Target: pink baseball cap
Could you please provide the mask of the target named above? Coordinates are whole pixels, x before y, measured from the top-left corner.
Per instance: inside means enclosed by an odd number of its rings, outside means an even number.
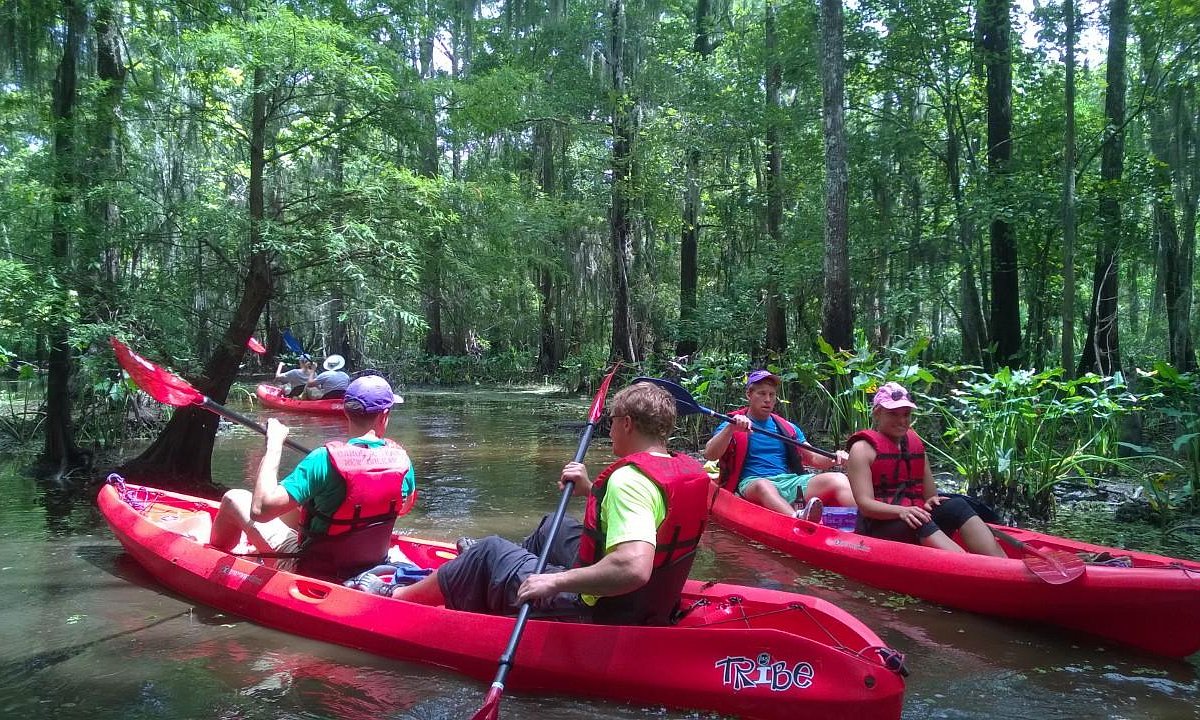
[[[913,401],[909,392],[897,382],[888,382],[879,388],[874,395],[872,406],[874,408],[895,409],[904,407],[913,408],[917,407]]]

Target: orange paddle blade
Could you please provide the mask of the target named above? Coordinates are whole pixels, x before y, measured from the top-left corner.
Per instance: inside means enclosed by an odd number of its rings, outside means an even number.
[[[247,342],[247,347],[255,353],[261,355],[266,353],[266,349],[255,337],[251,336]]]
[[[114,349],[119,364],[128,373],[135,384],[159,402],[178,407],[204,403],[205,397],[186,381],[170,372],[148,361],[133,351],[115,337],[111,337],[110,342]]]

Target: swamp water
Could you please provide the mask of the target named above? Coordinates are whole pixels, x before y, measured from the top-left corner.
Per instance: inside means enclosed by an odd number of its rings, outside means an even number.
[[[0,459],[0,639],[0,718],[189,719],[409,718],[413,720],[467,718],[480,707],[484,684],[419,664],[398,662],[269,630],[176,597],[154,583],[123,553],[94,508],[92,497],[49,492],[23,475],[17,458]],[[833,601],[869,625],[888,644],[909,656],[904,718],[1073,719],[1200,718],[1200,656],[1183,663],[1149,656],[1055,630],[949,610],[844,580],[710,526],[692,576],[809,593]],[[390,434],[407,447],[415,462],[421,496],[417,508],[399,523],[414,535],[447,540],[495,533],[518,539],[556,505],[556,473],[573,454],[588,399],[559,399],[533,392],[416,392],[395,413]],[[705,718],[697,713],[560,697],[536,697],[508,691],[500,711],[504,718]],[[241,487],[261,456],[262,438],[236,425],[222,430],[213,459],[215,480]],[[343,431],[339,419],[286,415],[296,441],[313,446]],[[594,471],[612,459],[606,440],[598,439],[588,455]],[[263,418],[260,408],[242,408]]]

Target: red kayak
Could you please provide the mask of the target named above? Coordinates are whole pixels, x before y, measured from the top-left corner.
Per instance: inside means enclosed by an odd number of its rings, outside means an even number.
[[[526,627],[508,683],[513,690],[579,694],[638,704],[658,704],[770,720],[804,718],[900,718],[904,688],[902,659],[864,625],[829,602],[814,597],[757,588],[688,581],[683,604],[691,610],[671,627],[611,626],[531,620]],[[462,612],[382,597],[274,569],[205,545],[218,504],[199,498],[120,482],[103,486],[98,498],[99,509],[123,547],[161,583],[182,596],[273,628],[390,657],[446,667],[485,681],[491,678],[513,626],[514,618]],[[456,555],[453,545],[393,535],[394,548],[420,567],[435,568]]]
[[[874,586],[970,611],[1058,625],[1160,655],[1182,658],[1200,651],[1200,563],[1129,550],[1104,547],[1018,528],[993,526],[1033,548],[1027,551],[1001,543],[1009,559],[953,553],[916,545],[872,538],[777,514],[716,487],[711,517],[724,527],[810,564]],[[1075,569],[1081,572],[1069,579],[1046,577],[1048,567],[1038,567],[1038,552],[1073,559],[1080,556],[1092,558],[1105,553],[1128,566],[1089,563]]]
[[[290,398],[284,395],[283,388],[267,383],[260,383],[256,389],[256,395],[265,407],[286,411],[315,414],[340,415],[343,411],[343,398],[332,399],[310,400],[295,398]]]

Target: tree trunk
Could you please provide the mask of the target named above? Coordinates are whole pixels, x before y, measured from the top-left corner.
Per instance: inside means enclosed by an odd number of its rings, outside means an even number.
[[[694,147],[687,152],[685,197],[682,220],[680,260],[680,309],[678,338],[675,351],[678,356],[691,356],[697,349],[696,305],[697,299],[699,218],[700,214],[700,150]]]
[[[437,233],[425,233],[423,241],[425,258],[422,267],[422,285],[425,294],[424,303],[425,317],[428,330],[425,341],[425,350],[428,355],[441,356],[448,352],[443,325],[444,297],[444,278],[441,273],[442,269],[443,238]],[[436,114],[436,99],[430,98],[428,106],[419,111],[421,128],[418,139],[420,154],[419,174],[426,178],[437,178],[439,173],[438,128]],[[419,41],[420,76],[429,81],[436,75],[433,61],[435,40],[432,27]],[[427,12],[432,13],[433,5],[432,1],[426,3]]]
[[[825,230],[823,319],[822,336],[835,350],[853,350],[853,312],[850,288],[848,233],[848,185],[847,144],[844,119],[843,11],[841,0],[821,0],[823,129],[825,150]]]
[[[1170,362],[1183,371],[1181,360],[1186,361],[1182,352],[1182,339],[1189,336],[1190,328],[1181,322],[1181,288],[1177,281],[1180,262],[1180,241],[1176,219],[1175,196],[1172,190],[1172,128],[1166,110],[1161,106],[1168,100],[1161,96],[1147,106],[1149,146],[1155,162],[1151,165],[1150,194],[1157,253],[1161,258],[1161,286],[1167,320],[1167,355]],[[1143,87],[1159,88],[1162,79],[1154,44],[1148,28],[1139,27]]]
[[[113,182],[118,174],[121,163],[118,137],[119,119],[117,110],[124,92],[127,69],[124,64],[123,47],[119,32],[122,21],[119,16],[114,18],[113,2],[107,0],[97,3],[94,25],[96,38],[97,78],[105,84],[103,92],[97,96],[93,133],[92,170],[89,187],[101,187]],[[89,214],[95,219],[102,245],[99,255],[101,288],[92,315],[98,317],[102,315],[101,304],[108,304],[108,296],[118,279],[120,271],[120,256],[113,239],[120,220],[120,209],[112,192],[104,192],[93,204]]]
[[[268,126],[266,71],[255,67],[249,152],[250,176],[248,190],[249,233],[248,245],[252,250],[242,296],[222,340],[210,356],[200,377],[193,382],[197,389],[218,403],[225,402],[246,351],[246,344],[273,292],[271,258],[263,248],[265,164]],[[156,484],[205,488],[212,485],[211,455],[218,423],[218,416],[206,410],[190,406],[176,411],[168,425],[149,448],[121,468],[128,479]]]
[[[77,173],[74,135],[78,62],[82,37],[85,31],[86,15],[78,0],[64,0],[64,17],[66,24],[62,55],[53,89],[52,107],[53,131],[52,157],[54,165],[53,188],[53,213],[50,237],[50,254],[53,272],[59,281],[55,299],[58,306],[47,332],[49,348],[47,368],[45,443],[37,465],[37,475],[44,479],[60,480],[72,470],[87,465],[90,456],[79,449],[74,436],[70,390],[72,368],[71,347],[69,343],[69,319],[75,312],[73,299],[69,293],[71,266],[71,215],[76,193]]]
[[[959,319],[963,357],[965,362],[971,364],[981,364],[987,335],[977,281],[974,248],[976,240],[975,226],[968,210],[962,186],[961,171],[961,143],[958,130],[957,107],[953,102],[948,102],[945,111],[947,130],[947,150],[946,154],[947,176],[955,206],[955,223],[961,269],[959,287]]]
[[[1175,201],[1181,212],[1181,235],[1177,262],[1168,280],[1175,284],[1176,309],[1179,332],[1171,341],[1171,359],[1177,368],[1184,371],[1198,370],[1196,348],[1191,332],[1194,271],[1194,260],[1196,251],[1197,205],[1200,198],[1200,156],[1195,129],[1195,81],[1185,87],[1173,86],[1171,96],[1171,123],[1175,129],[1173,141],[1170,146],[1169,160],[1174,182]]]
[[[562,240],[560,236],[549,238],[549,243],[554,249],[553,255],[544,259],[536,269],[538,293],[540,302],[539,315],[539,346],[538,369],[544,376],[556,371],[560,361],[559,353],[558,328],[555,322],[556,304],[554,263],[561,251]],[[542,193],[548,198],[555,199],[558,193],[557,182],[555,127],[551,122],[538,123],[534,130],[535,150],[540,161],[538,178]]]
[[[1063,0],[1064,19],[1066,28],[1065,51],[1065,79],[1064,106],[1065,117],[1062,210],[1063,246],[1062,250],[1063,284],[1061,315],[1062,332],[1060,361],[1064,372],[1069,379],[1074,373],[1075,291],[1076,199],[1075,194],[1076,152],[1075,109],[1075,53],[1076,35],[1075,0]]]
[[[994,193],[1006,192],[1012,152],[1012,82],[1010,0],[983,0],[979,14],[982,42],[987,72],[988,168]],[[1017,251],[1015,229],[1010,222],[996,215],[990,223],[991,274],[991,339],[995,346],[994,360],[998,366],[1006,366],[1018,362],[1021,351],[1020,301]]]
[[[782,252],[783,243],[782,232],[783,177],[782,172],[782,143],[779,117],[781,113],[779,95],[782,82],[782,65],[778,54],[776,28],[776,11],[774,1],[768,0],[765,10],[765,40],[767,60],[766,83],[766,135],[767,157],[766,190],[767,199],[766,220],[766,232],[770,242],[772,255]],[[765,348],[770,352],[781,354],[787,349],[786,320],[786,309],[781,297],[776,274],[772,272],[765,288],[766,337]]]
[[[1129,19],[1128,0],[1111,0],[1109,14],[1109,39],[1107,60],[1105,110],[1107,127],[1101,155],[1101,181],[1098,214],[1101,232],[1094,271],[1092,300],[1089,315],[1088,332],[1079,367],[1080,373],[1093,371],[1106,377],[1122,370],[1118,335],[1119,250],[1122,232],[1120,200],[1120,188],[1123,172],[1127,40]]]
[[[610,0],[611,33],[609,58],[614,102],[612,121],[613,140],[611,162],[612,175],[610,220],[610,245],[612,261],[613,318],[611,344],[611,358],[628,363],[636,362],[631,312],[629,277],[631,245],[630,205],[628,184],[632,157],[632,137],[629,105],[631,101],[626,92],[624,55],[626,23],[624,0]]]

